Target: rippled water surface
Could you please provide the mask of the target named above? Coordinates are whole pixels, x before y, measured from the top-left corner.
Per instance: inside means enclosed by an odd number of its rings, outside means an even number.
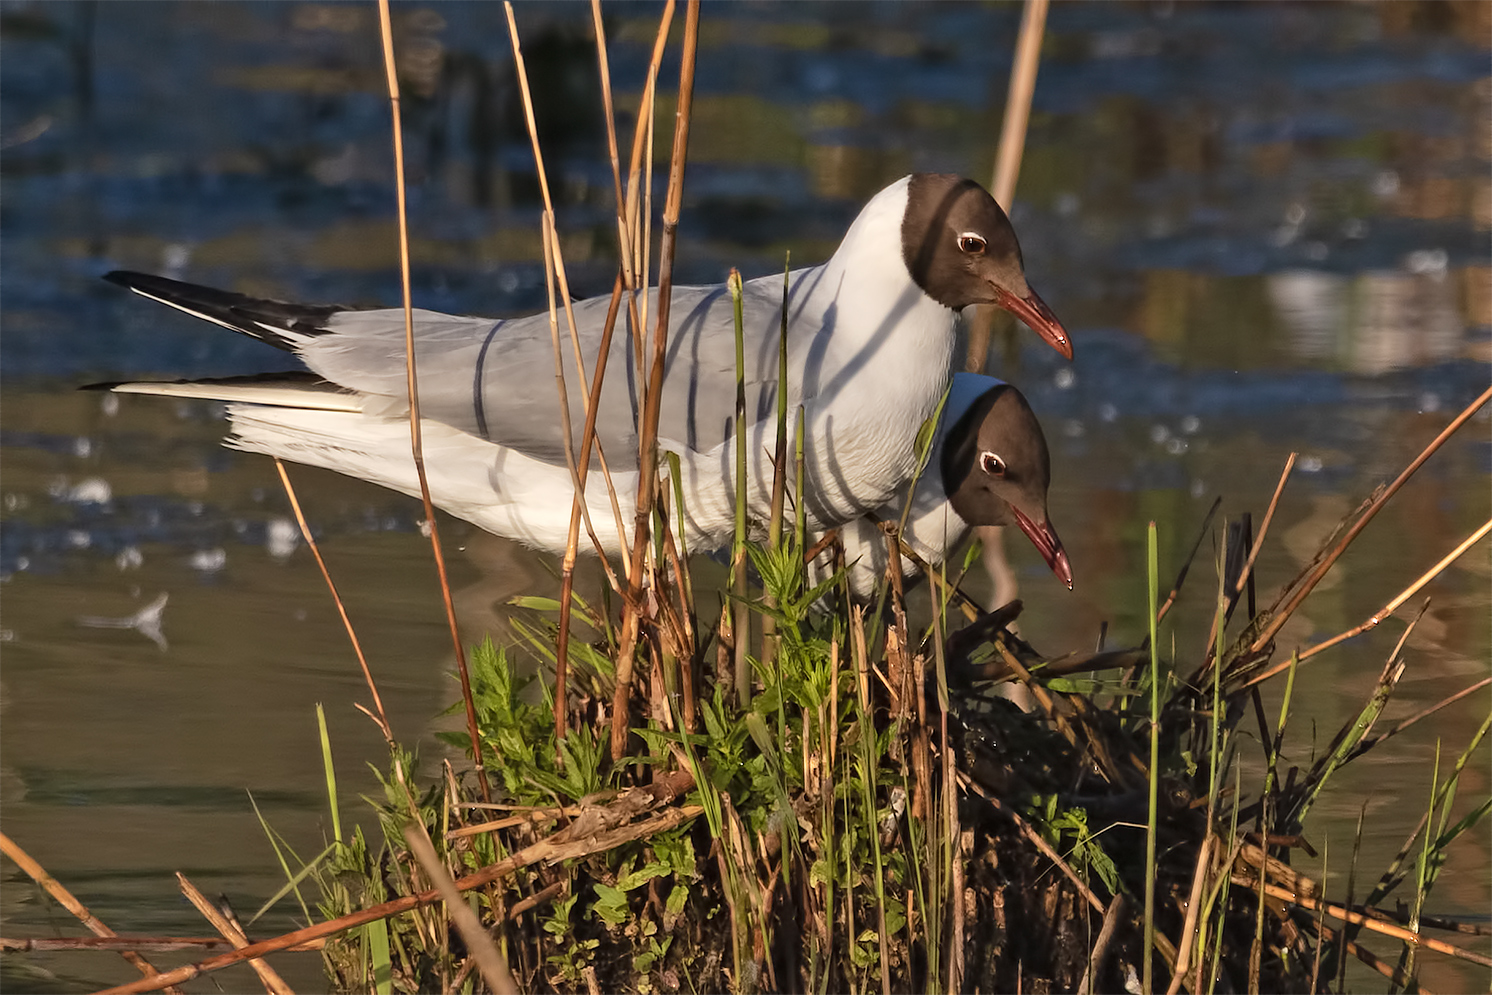
[[[318,851],[326,821],[313,706],[324,702],[351,813],[383,748],[353,703],[367,694],[269,461],[221,449],[223,412],[213,404],[76,392],[86,382],[291,369],[289,356],[136,298],[97,278],[112,268],[139,269],[282,299],[389,305],[398,301],[387,115],[372,5],[0,3],[0,397],[4,829],[118,932],[200,934],[204,928],[174,890],[174,869],[250,913],[280,882],[247,796],[306,855]],[[1492,353],[1491,4],[1388,2],[1371,4],[1059,3],[1052,9],[1014,216],[1032,283],[1072,330],[1078,358],[1069,366],[1022,332],[990,364],[1029,396],[1053,445],[1053,516],[1072,558],[1077,591],[1062,592],[1025,544],[1012,544],[1032,642],[1052,653],[1141,636],[1144,523],[1160,523],[1163,575],[1175,574],[1213,498],[1259,522],[1289,452],[1301,453],[1258,568],[1262,599],[1295,574],[1337,520],[1404,465],[1488,384]],[[705,6],[678,264],[680,281],[717,282],[733,264],[750,276],[825,258],[866,197],[911,169],[990,175],[1019,10],[1017,5],[755,4]],[[396,12],[406,85],[416,305],[459,313],[517,314],[543,306],[537,191],[500,6],[404,4]],[[411,500],[321,471],[293,469],[299,492],[376,669],[397,735],[441,755],[429,734],[456,693],[430,559]],[[1304,646],[1363,621],[1490,516],[1492,444],[1484,411],[1392,501],[1281,636]],[[587,8],[524,4],[519,11],[574,292],[608,292],[615,263],[611,192]],[[1307,834],[1345,855],[1365,802],[1361,866],[1376,877],[1423,811],[1436,743],[1459,752],[1488,710],[1485,692],[1419,725],[1336,778]],[[1390,720],[1409,715],[1488,674],[1491,569],[1485,543],[1432,583]],[[466,635],[512,639],[506,599],[555,589],[553,559],[444,521]],[[1303,668],[1296,698],[1297,761],[1355,712],[1405,627],[1397,618]],[[658,7],[607,5],[614,86],[629,136]],[[5,988],[80,987],[131,976],[121,961],[82,955],[5,959]],[[1492,885],[1485,831],[1456,849],[1430,904],[1440,914],[1485,914]],[[0,911],[6,936],[76,931],[8,862]],[[1206,633],[1207,547],[1178,611],[1177,653],[1193,656]],[[1487,980],[1432,959],[1422,976],[1432,989],[1455,990]],[[1483,749],[1462,777],[1461,798],[1486,797],[1489,764]],[[100,627],[138,613],[166,594],[159,627]],[[313,954],[286,971],[311,990],[320,984]],[[1333,861],[1331,893],[1345,894],[1344,862]]]

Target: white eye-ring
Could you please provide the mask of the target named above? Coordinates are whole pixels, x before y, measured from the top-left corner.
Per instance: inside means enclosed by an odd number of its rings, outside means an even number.
[[[984,451],[980,457],[980,467],[986,473],[998,477],[1003,477],[1006,472],[1006,463],[999,455],[989,451]]]
[[[973,232],[964,232],[958,236],[957,244],[959,249],[966,254],[977,255],[982,254],[986,251],[987,243],[983,237]]]

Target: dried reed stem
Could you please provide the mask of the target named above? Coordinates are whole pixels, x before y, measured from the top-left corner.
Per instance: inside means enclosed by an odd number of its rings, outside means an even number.
[[[505,958],[476,914],[462,898],[445,866],[436,853],[422,823],[411,821],[404,826],[403,835],[410,851],[445,903],[449,919],[461,934],[469,955],[475,962],[489,991],[499,995],[517,995],[519,989],[510,972]]]
[[[186,898],[235,949],[248,946],[247,937],[237,923],[229,919],[200,892],[193,883],[180,872],[176,872],[179,887]],[[261,958],[252,958],[248,962],[270,995],[294,995],[293,991],[280,975]]]
[[[619,241],[625,254],[628,245],[625,203],[620,171],[619,153],[609,63],[600,0],[592,0],[591,7],[594,32],[597,50],[598,64],[609,156],[613,174],[615,203],[617,208]]]
[[[623,194],[616,138],[609,69],[598,0],[593,0],[592,8],[601,72],[601,82],[617,203],[620,268],[602,334],[590,396],[598,399],[603,385],[622,293],[626,289],[630,325],[634,332],[643,327],[637,299],[639,284],[646,285],[646,266],[640,274],[636,263],[640,247],[636,244],[637,180],[644,135],[650,133],[654,87],[674,9],[673,0],[665,5],[649,66],[632,150],[627,194]],[[566,699],[564,682],[569,638],[569,611],[573,590],[573,563],[568,561],[569,551],[578,537],[578,519],[582,509],[582,493],[578,489],[573,503],[567,549],[567,565],[562,577],[560,637],[557,649],[556,730],[564,733]],[[609,473],[606,481],[617,524],[619,546],[628,588],[622,591],[607,565],[608,580],[625,598],[630,596],[632,571],[625,527]],[[583,485],[588,470],[590,449],[594,441],[598,404],[588,403],[578,471]],[[630,655],[635,635],[636,614],[629,610],[624,621],[622,642]],[[634,333],[639,374],[641,367],[641,338]]]
[[[1221,505],[1222,498],[1218,497],[1214,501],[1204,519],[1196,540],[1189,554],[1181,567],[1171,590],[1155,615],[1157,624],[1163,620],[1177,601],[1181,589],[1189,573],[1190,568],[1203,542],[1207,537],[1211,523]]]
[[[618,587],[596,532],[585,499],[585,483],[589,465],[589,449],[594,445],[615,517],[624,574],[630,576],[631,568],[626,551],[626,535],[616,491],[599,441],[594,434],[600,387],[616,311],[616,291],[597,361],[597,382],[594,390],[586,391],[586,375],[561,247],[556,231],[556,218],[540,142],[528,79],[512,5],[504,5],[517,77],[544,207],[542,226],[550,323],[564,451],[574,493],[562,571],[559,630],[556,648],[556,676],[553,712],[557,739],[565,737],[568,700],[566,690],[574,569],[578,548],[580,520],[583,516],[587,532],[614,587]],[[584,455],[577,461],[559,339],[555,289],[557,279],[564,308],[586,417]],[[608,109],[610,105],[609,79],[602,80]]]
[[[994,808],[1012,820],[1027,839],[1058,867],[1074,886],[1079,894],[1096,913],[1103,914],[1106,910],[1105,905],[1057,851],[1016,811],[988,792],[979,784],[960,772],[957,776],[959,782],[965,789],[978,795]]]
[[[399,258],[405,326],[406,379],[410,408],[411,452],[419,482],[425,518],[428,528],[446,615],[457,663],[474,764],[483,798],[490,801],[490,788],[482,760],[481,742],[472,695],[468,666],[456,616],[435,514],[424,465],[413,320],[410,253],[406,196],[401,103],[394,52],[389,0],[378,0],[379,18],[385,72],[391,109],[399,240]]]
[[[1374,628],[1390,616],[1407,601],[1492,530],[1492,518],[1427,571],[1361,624],[1328,639],[1300,653],[1297,658],[1301,663],[1320,652]],[[1290,661],[1285,661],[1269,668],[1249,679],[1242,687],[1246,688],[1264,681],[1290,666]]]
[[[0,850],[80,922],[86,928],[99,937],[116,938],[117,934],[98,919],[62,885],[46,872],[44,868],[5,834],[0,831]],[[158,973],[155,967],[133,950],[121,950],[121,956],[148,977]],[[181,995],[174,987],[167,989]]]
[[[1112,941],[1127,904],[1126,895],[1122,892],[1113,896],[1104,915],[1101,928],[1089,958],[1087,967],[1077,989],[1078,995],[1091,995],[1096,984],[1096,978],[1103,970]]]
[[[1296,609],[1356,537],[1376,515],[1383,506],[1426,461],[1468,420],[1492,397],[1492,387],[1489,387],[1448,425],[1363,512],[1331,551],[1300,586],[1274,614],[1273,618],[1252,644],[1249,652],[1259,652],[1271,642]]]
[[[997,203],[1007,211],[1011,209],[1025,143],[1030,110],[1040,59],[1040,51],[1049,0],[1025,0],[1009,84],[1005,110],[990,191]],[[966,368],[969,372],[982,372],[985,366],[997,309],[993,306],[975,307],[970,316]]]
[[[1040,52],[1049,0],[1026,0],[1023,11],[1009,85],[1006,109],[990,192],[1000,206],[1008,208],[1012,202],[1023,154],[1029,116],[1040,59]]]
[[[1284,488],[1299,454],[1292,451],[1288,457],[1249,555],[1239,575],[1234,594],[1242,593],[1260,551],[1276,510]]]
[[[1321,912],[1334,919],[1400,940],[1408,944],[1487,967],[1492,967],[1492,957],[1462,948],[1392,923],[1379,919],[1264,881],[1261,888],[1269,896],[1314,912]],[[1234,883],[1249,887],[1255,886],[1256,880],[1252,874],[1242,874],[1235,871],[1232,876]]]
[[[1198,853],[1184,921],[1177,948],[1177,958],[1166,995],[1177,995],[1192,964],[1192,952],[1196,945],[1196,935],[1199,911],[1202,903],[1202,897],[1210,867],[1211,857],[1217,837],[1209,830]]]
[[[324,578],[353,647],[373,699],[377,714],[368,713],[375,721],[390,748],[395,745],[377,687],[348,613],[311,532],[288,476],[287,471],[280,457],[275,457],[274,462],[300,530]]]
[[[103,951],[147,950],[153,952],[170,952],[184,950],[204,950],[233,946],[227,939],[220,937],[194,937],[116,935],[110,936],[75,937],[0,938],[0,952]],[[286,949],[300,952],[320,950],[324,947],[324,941],[315,941]]]
[[[554,343],[565,452],[577,498],[589,533],[600,555],[605,556],[590,520],[588,507],[583,500],[585,474],[577,468],[559,347],[554,280],[559,284],[558,300],[564,308],[583,405],[587,413],[587,424],[594,425],[591,416],[597,405],[591,399],[598,396],[601,379],[598,375],[596,390],[587,390],[584,363],[562,251],[557,234],[556,217],[537,129],[525,63],[522,53],[512,6],[509,1],[505,6],[517,76],[545,211],[544,239],[551,333]],[[630,577],[631,569],[625,548],[625,526],[603,449],[593,431],[587,435],[586,446],[594,445],[616,519],[624,573]],[[598,355],[597,364],[604,368],[606,353],[603,349]],[[573,564],[574,550],[567,547],[566,557]],[[588,468],[588,448],[583,463]]]
[[[600,832],[579,835],[571,831],[579,822],[498,862],[454,881],[456,889],[462,893],[505,878],[523,868],[541,861],[553,863],[611,850],[626,843],[675,828],[703,813],[697,804],[668,808],[652,818]],[[99,995],[118,995],[157,990],[208,974],[248,959],[284,950],[388,917],[424,907],[442,899],[440,891],[431,888],[317,924],[134,982],[105,990]],[[692,780],[681,790],[685,791],[693,784]],[[594,824],[584,827],[594,831]]]
[[[629,727],[629,707],[633,667],[632,657],[641,622],[643,558],[646,552],[652,508],[657,484],[657,438],[667,346],[674,259],[690,121],[699,21],[699,0],[691,0],[687,6],[667,200],[664,208],[656,324],[652,342],[652,360],[645,393],[643,422],[639,432],[638,494],[633,540],[633,571],[617,668],[611,736],[611,755],[614,761],[624,756]]]

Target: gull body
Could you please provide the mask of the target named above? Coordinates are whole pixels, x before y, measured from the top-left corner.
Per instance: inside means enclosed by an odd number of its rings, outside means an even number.
[[[839,525],[891,500],[915,472],[914,437],[935,408],[948,381],[955,311],[974,303],[996,303],[1019,315],[1065,355],[1072,354],[1066,333],[1025,281],[1018,244],[1003,212],[976,183],[947,176],[918,173],[890,185],[867,203],[828,262],[792,273],[786,290],[789,411],[804,407],[806,458],[805,511],[816,530]],[[150,298],[294,352],[322,383],[301,380],[115,385],[115,390],[217,398],[231,402],[235,447],[326,467],[410,493],[403,309],[359,309],[267,301],[136,273],[111,273],[108,278]],[[554,377],[555,361],[548,313],[498,320],[415,310],[415,339],[427,467],[436,504],[487,529],[544,549],[564,548],[571,494]],[[659,428],[660,448],[681,454],[689,536],[699,549],[727,542],[734,519],[735,343],[731,300],[725,285],[673,289]],[[743,299],[750,513],[764,519],[770,491],[772,441],[776,430],[779,331],[784,305],[783,279],[773,275],[745,283]],[[623,325],[610,352],[596,431],[625,506],[627,474],[635,473],[641,393],[634,351],[641,332]],[[609,297],[575,302],[575,331],[589,378],[599,348]],[[592,472],[585,497],[597,523],[613,521],[603,482]],[[577,452],[584,414],[573,378],[569,392]],[[575,376],[564,315],[560,316],[566,375]],[[656,291],[649,291],[648,314],[656,314]]]

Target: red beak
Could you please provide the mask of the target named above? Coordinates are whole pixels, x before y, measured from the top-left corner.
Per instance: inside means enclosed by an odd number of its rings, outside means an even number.
[[[1062,325],[1041,298],[1033,291],[1029,291],[1027,297],[1020,298],[999,287],[995,288],[997,305],[1013,314],[1025,323],[1068,360],[1073,359],[1073,348],[1069,337]]]
[[[1012,505],[1011,509],[1015,516],[1017,525],[1036,547],[1056,576],[1069,590],[1073,590],[1073,579],[1069,560],[1060,540],[1049,522],[1035,523],[1019,509]]]

